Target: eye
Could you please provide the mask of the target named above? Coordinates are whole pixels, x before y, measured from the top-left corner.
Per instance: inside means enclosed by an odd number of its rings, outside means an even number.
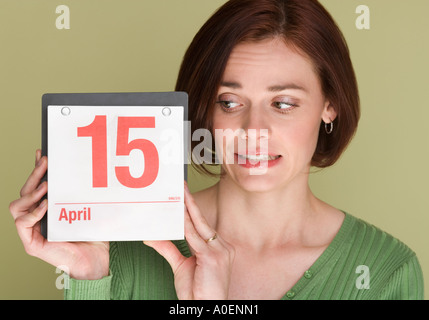
[[[276,101],[278,102],[273,102],[273,106],[278,109],[284,111],[290,111],[296,107],[297,107],[297,105],[293,103],[280,101]]]
[[[241,104],[236,102],[230,101],[218,101],[217,103],[221,105],[224,109],[230,110],[235,108],[241,105]]]

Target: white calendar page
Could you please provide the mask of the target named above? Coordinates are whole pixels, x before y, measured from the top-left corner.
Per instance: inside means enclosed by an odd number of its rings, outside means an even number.
[[[184,149],[183,126],[183,107],[134,107],[120,106],[116,107],[84,106],[59,106],[49,105],[48,110],[48,241],[108,241],[169,240],[184,239]]]

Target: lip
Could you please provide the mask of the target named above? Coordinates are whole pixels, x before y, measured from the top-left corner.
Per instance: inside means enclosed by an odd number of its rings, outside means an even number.
[[[279,156],[278,154],[268,153],[270,152],[258,151],[249,151],[251,150],[247,151],[246,152],[244,155],[257,155],[255,156],[264,155],[271,156],[276,157],[274,156]],[[237,155],[239,154],[237,153],[236,153]]]
[[[236,152],[234,155],[235,163],[241,166],[242,167],[250,169],[263,168],[270,168],[276,165],[281,161],[282,157],[281,155],[268,154],[266,153],[260,152],[256,152],[250,153],[250,152],[245,155],[253,155],[258,156],[265,155],[278,158],[271,160],[265,160],[256,162],[256,160],[251,160],[238,155]],[[243,160],[245,160],[244,164]]]

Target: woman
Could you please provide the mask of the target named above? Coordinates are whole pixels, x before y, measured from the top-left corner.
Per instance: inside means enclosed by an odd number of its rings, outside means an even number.
[[[204,128],[211,130],[216,149],[212,157],[222,163],[219,183],[192,196],[185,187],[185,241],[154,241],[142,243],[48,243],[40,235],[38,223],[46,211],[46,202],[38,203],[47,190],[46,183],[39,183],[47,168],[47,159],[36,156],[36,167],[21,191],[21,198],[11,203],[10,208],[26,251],[56,266],[65,266],[70,276],[69,289],[64,291],[66,299],[313,299],[423,299],[423,285],[421,269],[415,253],[396,239],[374,227],[317,199],[309,189],[308,178],[311,166],[323,168],[334,164],[349,143],[356,130],[359,117],[359,101],[357,85],[347,46],[335,23],[323,7],[316,0],[231,0],[218,10],[199,31],[185,55],[175,90],[188,92],[190,99],[189,111],[193,130]],[[212,174],[206,166],[197,166],[203,173]],[[215,134],[234,131],[233,135]]]

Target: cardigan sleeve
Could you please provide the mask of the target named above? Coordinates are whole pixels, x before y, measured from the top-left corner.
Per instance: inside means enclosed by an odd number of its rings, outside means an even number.
[[[130,299],[123,289],[121,270],[120,261],[116,242],[110,242],[109,258],[110,262],[109,275],[97,280],[78,280],[71,278],[67,275],[65,279],[64,298],[66,300],[105,300]]]
[[[111,289],[112,275],[110,275],[98,280],[78,280],[71,278],[68,275],[65,281],[64,298],[66,300],[110,300],[110,293]]]
[[[101,299],[110,300],[139,300],[177,299],[174,283],[174,275],[168,262],[153,249],[145,245],[140,241],[134,242],[111,242],[109,253],[109,275],[99,280],[82,280],[70,279],[66,287],[70,288],[64,291],[64,298],[67,300],[82,299],[89,300]],[[174,241],[179,250],[185,255],[190,253],[185,241],[178,242]]]
[[[405,263],[393,273],[388,282],[381,293],[379,297],[380,300],[424,300],[424,285],[422,269],[416,256],[414,256]]]

